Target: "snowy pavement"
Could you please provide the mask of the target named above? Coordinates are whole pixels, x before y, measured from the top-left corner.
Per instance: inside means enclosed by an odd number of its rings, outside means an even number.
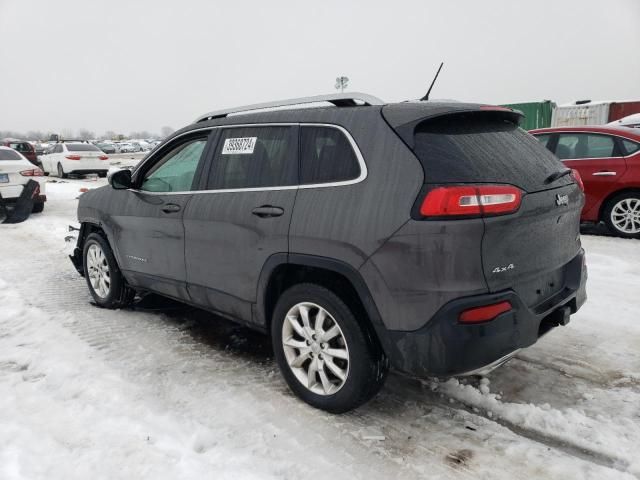
[[[64,239],[68,223],[75,223],[78,190],[104,184],[104,180],[91,181],[75,180],[48,183],[45,212],[17,225],[0,225],[0,479],[95,479],[138,478],[295,479],[316,477],[342,479],[467,479],[640,479],[640,241],[583,235],[589,269],[588,302],[567,327],[559,328],[482,380],[419,381],[391,374],[384,389],[371,403],[349,414],[334,416],[312,409],[293,397],[280,377],[265,337],[198,310],[166,302],[162,307],[148,301],[131,310],[109,311],[92,307],[86,285],[70,264]]]

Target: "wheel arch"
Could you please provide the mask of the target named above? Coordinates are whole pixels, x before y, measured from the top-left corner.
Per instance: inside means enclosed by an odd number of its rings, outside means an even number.
[[[386,352],[386,330],[372,296],[361,275],[355,268],[343,262],[331,258],[309,255],[284,253],[272,255],[265,264],[260,275],[256,300],[254,307],[254,322],[266,331],[270,332],[271,317],[280,294],[293,285],[300,283],[314,283],[324,286],[342,298],[354,312],[370,338],[372,344]]]
[[[621,194],[627,193],[631,193],[640,194],[640,186],[636,187],[628,187],[622,188],[611,193],[603,199],[599,208],[598,221],[605,221],[604,217],[605,211],[608,206],[610,201],[617,196]]]
[[[109,240],[105,231],[99,222],[92,220],[83,220],[81,224],[78,234],[77,242],[73,252],[74,253],[69,256],[74,266],[80,275],[84,277],[83,254],[84,248],[84,244],[88,236],[93,233],[98,233],[104,236],[106,241],[110,244]]]

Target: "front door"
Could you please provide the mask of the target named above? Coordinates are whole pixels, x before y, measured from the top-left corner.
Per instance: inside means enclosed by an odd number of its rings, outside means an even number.
[[[251,321],[251,306],[256,300],[257,284],[261,270],[268,258],[275,254],[288,252],[288,231],[297,189],[297,126],[279,126],[229,127],[220,130],[204,187],[206,191],[196,193],[185,209],[184,218],[186,243],[185,248],[188,290],[193,302],[243,321]]]
[[[182,216],[192,196],[192,185],[197,182],[207,145],[209,132],[201,132],[192,136],[179,138],[167,145],[142,166],[134,177],[134,188],[122,191],[115,201],[112,230],[117,248],[119,264],[126,278],[132,285],[180,299],[188,299],[186,288],[186,274],[184,258],[184,230]]]

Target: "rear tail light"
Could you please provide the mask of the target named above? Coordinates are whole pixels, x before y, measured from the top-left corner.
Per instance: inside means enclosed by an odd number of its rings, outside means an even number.
[[[464,311],[460,314],[459,319],[461,323],[471,324],[484,322],[492,320],[501,314],[512,310],[512,304],[508,301],[504,301],[498,303],[484,306],[471,308]]]
[[[572,169],[572,173],[571,174],[577,184],[583,193],[585,191],[584,184],[579,173],[576,169]]]
[[[102,155],[98,157],[101,160],[108,160],[109,158],[109,157],[105,155]]]
[[[41,176],[45,175],[41,169],[32,169],[30,170],[19,171],[20,175],[27,177]]]
[[[462,186],[440,187],[431,190],[424,199],[420,208],[420,213],[425,217],[472,216],[486,216],[506,214],[517,211],[521,204],[522,193],[519,188],[508,185],[478,185],[474,186]]]
[[[67,155],[65,158],[69,160],[80,160],[81,158],[81,156],[79,155]]]

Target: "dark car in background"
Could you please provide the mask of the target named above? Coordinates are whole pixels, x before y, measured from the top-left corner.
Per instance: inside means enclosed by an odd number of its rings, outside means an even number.
[[[532,134],[567,166],[578,171],[584,184],[586,200],[581,217],[583,222],[604,222],[612,233],[624,238],[640,238],[640,130],[625,127],[604,126],[561,127],[532,130]]]
[[[521,114],[505,108],[465,103],[409,102],[388,104],[366,94],[336,94],[212,112],[174,134],[130,171],[113,172],[109,185],[81,195],[77,212],[81,227],[72,261],[83,276],[98,307],[121,308],[131,304],[136,293],[153,292],[215,312],[271,335],[276,360],[291,390],[311,405],[332,412],[344,412],[365,402],[381,388],[389,367],[417,376],[450,376],[484,372],[499,365],[558,325],[565,325],[585,301],[586,264],[579,233],[579,218],[585,198],[579,184],[558,159],[518,126]],[[321,102],[327,107],[285,108]]]
[[[97,143],[96,146],[106,154],[113,154],[117,153],[116,150],[115,146],[113,144],[105,143]]]
[[[40,167],[37,156],[35,148],[32,144],[24,140],[8,138],[5,139],[3,139],[0,145],[12,148],[13,149],[18,152],[26,158],[34,165]]]

